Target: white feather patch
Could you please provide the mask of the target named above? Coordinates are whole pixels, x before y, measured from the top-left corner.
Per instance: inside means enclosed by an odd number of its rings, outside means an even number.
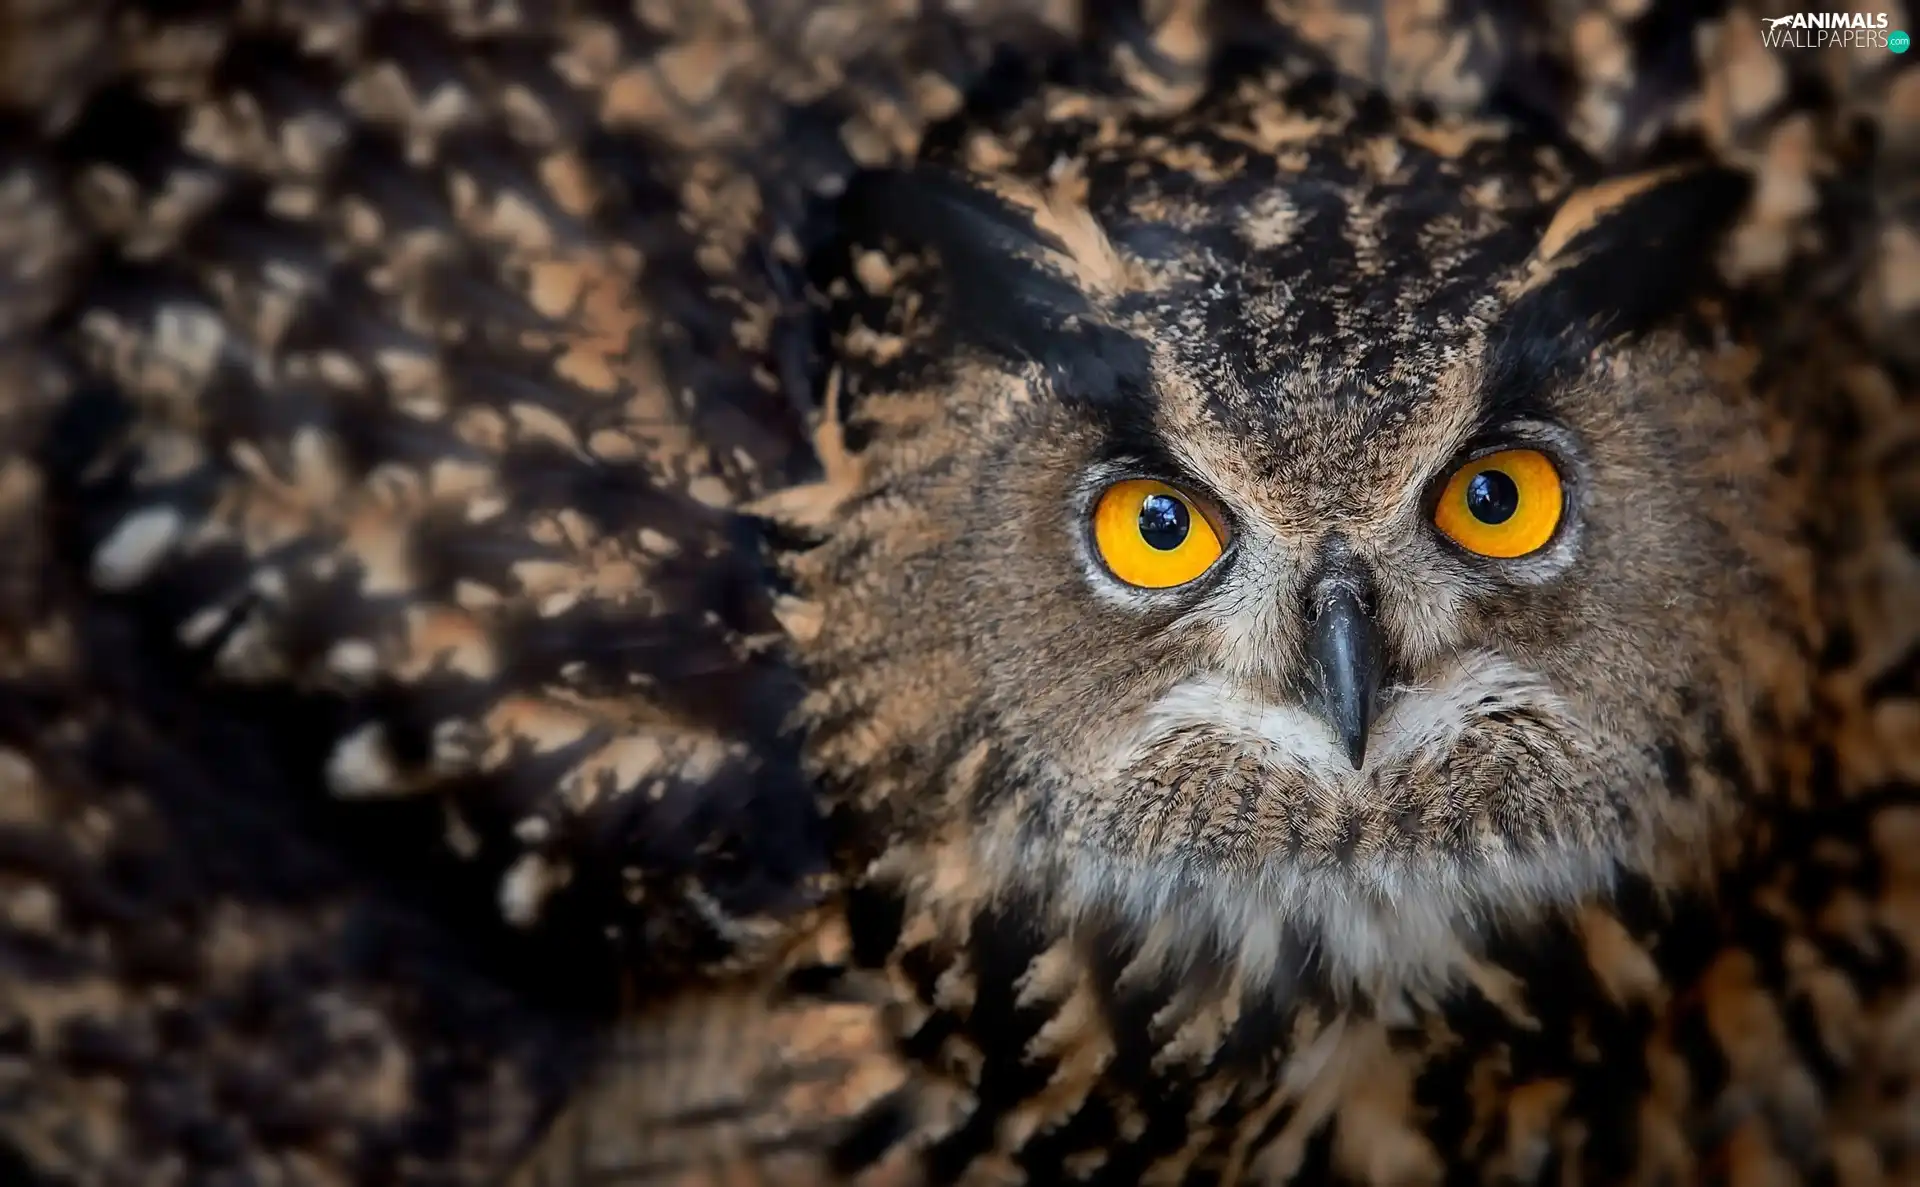
[[[1525,916],[1603,890],[1612,869],[1611,855],[1570,846],[1524,856],[1505,852],[1496,834],[1482,836],[1472,867],[1443,856],[1377,855],[1337,871],[1275,857],[1251,871],[1225,871],[1175,858],[1143,863],[1086,847],[1054,867],[1048,879],[1061,907],[1073,916],[1116,912],[1145,930],[1177,919],[1175,959],[1230,958],[1250,977],[1281,987],[1292,982],[1310,957],[1336,982],[1374,994],[1437,989],[1452,980],[1476,947],[1476,928],[1485,921]],[[1465,655],[1434,685],[1392,689],[1387,708],[1372,730],[1365,768],[1355,772],[1330,727],[1303,708],[1266,701],[1231,679],[1208,677],[1187,682],[1166,693],[1113,765],[1118,771],[1142,760],[1177,732],[1199,728],[1239,735],[1261,764],[1279,775],[1305,777],[1313,794],[1341,804],[1377,797],[1380,772],[1436,760],[1453,747],[1474,720],[1503,709],[1526,709],[1570,721],[1572,709],[1541,677],[1495,655]],[[1038,870],[1037,853],[1018,857]]]

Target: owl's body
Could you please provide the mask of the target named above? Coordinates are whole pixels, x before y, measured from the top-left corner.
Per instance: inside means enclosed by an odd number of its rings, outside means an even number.
[[[1843,69],[1828,105],[1670,78],[1571,57],[1545,131],[1511,116],[1562,44],[1661,45],[1584,16],[1397,28],[1366,50],[1336,11],[1272,19],[1228,4],[1109,16],[1014,3],[910,11],[879,5],[386,12],[350,6],[20,14],[6,32],[70,66],[14,73],[5,189],[27,238],[4,295],[6,429],[39,443],[0,470],[0,511],[21,560],[3,584],[5,1138],[42,1173],[90,1182],[526,1181],[1313,1182],[1899,1181],[1920,1171],[1913,647],[1915,418],[1901,376],[1914,79]],[[1738,16],[1699,40],[1750,79]],[[1879,121],[1874,172],[1850,157],[1858,113]]]

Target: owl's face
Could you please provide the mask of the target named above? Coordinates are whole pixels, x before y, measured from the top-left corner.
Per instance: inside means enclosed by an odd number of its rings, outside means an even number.
[[[1443,967],[1487,928],[1577,900],[1696,841],[1739,783],[1731,649],[1776,636],[1786,592],[1754,557],[1787,536],[1758,415],[1661,316],[1730,195],[1717,177],[1650,176],[1564,201],[1565,182],[1537,157],[1439,130],[1374,129],[1336,94],[1316,128],[1249,89],[1173,127],[1088,118],[970,146],[992,173],[879,182],[850,201],[867,221],[851,252],[828,439],[836,509],[786,561],[801,596],[819,604],[801,643],[812,677],[810,756],[826,784],[864,830],[965,845],[971,869],[1074,917],[1145,927],[1190,955],[1224,951],[1253,973],[1288,977],[1306,964],[1349,984]]]

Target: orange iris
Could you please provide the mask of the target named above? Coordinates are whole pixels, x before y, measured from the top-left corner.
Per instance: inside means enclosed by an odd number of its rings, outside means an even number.
[[[1093,540],[1102,559],[1118,580],[1137,587],[1160,589],[1183,585],[1203,575],[1221,555],[1224,547],[1214,525],[1189,497],[1158,481],[1135,479],[1118,482],[1102,494],[1093,512]]]
[[[1452,474],[1435,510],[1435,523],[1443,533],[1469,551],[1484,556],[1507,559],[1521,557],[1541,549],[1552,537],[1562,515],[1564,500],[1561,478],[1551,460],[1538,451],[1522,449],[1497,452],[1471,461]]]

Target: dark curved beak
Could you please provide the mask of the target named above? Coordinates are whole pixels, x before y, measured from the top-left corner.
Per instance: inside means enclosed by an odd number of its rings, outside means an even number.
[[[1383,670],[1381,641],[1376,621],[1351,582],[1339,578],[1322,582],[1310,603],[1311,620],[1306,679],[1311,708],[1334,729],[1356,771],[1362,767]]]

